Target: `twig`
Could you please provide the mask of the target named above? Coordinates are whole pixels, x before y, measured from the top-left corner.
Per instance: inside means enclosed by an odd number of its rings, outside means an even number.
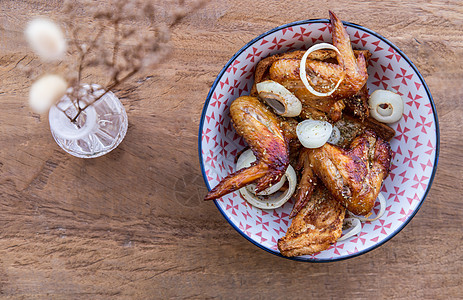
[[[179,7],[172,9],[171,18],[164,27],[155,22],[155,5],[138,2],[134,0],[113,0],[109,6],[95,6],[91,3],[83,4],[68,0],[66,11],[67,15],[65,22],[69,24],[73,40],[71,44],[77,48],[77,72],[71,80],[72,84],[72,92],[68,95],[77,111],[74,117],[70,117],[64,112],[71,122],[75,122],[82,112],[109,92],[122,84],[135,75],[144,67],[158,63],[167,53],[170,30],[178,24],[191,12],[201,8],[208,0],[196,0],[188,6],[183,0],[179,0]],[[105,92],[94,98],[90,96],[88,102],[79,100],[83,97],[81,84],[86,68],[95,65],[105,67],[110,75],[109,82],[102,88]],[[78,37],[79,29],[71,23],[78,18],[77,12],[84,6],[92,11],[97,28],[97,32],[87,47]],[[149,19],[149,30],[142,30],[128,27],[128,25],[138,18],[141,21]],[[93,88],[85,91],[86,95],[93,95]],[[108,42],[112,43],[112,55],[108,50]],[[114,31],[110,34],[106,34],[108,28]]]
[[[106,27],[102,26],[90,44],[87,49],[82,49],[81,55],[79,59],[78,75],[77,80],[77,86],[80,86],[80,84],[82,76],[82,72],[84,67],[84,61],[86,54],[90,52],[91,51],[94,46],[95,48],[96,43],[103,33]],[[81,47],[83,46],[78,46]]]
[[[75,122],[72,120],[74,119],[70,117],[66,112],[66,111],[61,108],[57,105],[56,104],[57,109],[63,112],[66,117],[72,122]]]
[[[114,35],[114,41],[113,54],[112,61],[113,65],[116,65],[116,60],[118,52],[119,47],[119,43],[120,41],[118,37],[119,35],[119,20],[116,20],[114,26],[115,24]]]
[[[71,119],[71,122],[75,122],[81,113],[83,111],[90,106],[100,99],[110,91],[114,89],[137,73],[138,71],[139,73],[140,68],[135,68],[137,69],[134,69],[121,79],[117,81],[114,82],[106,88],[104,88],[104,93],[100,95],[90,102],[88,103],[82,108],[79,107],[78,111],[75,117]]]

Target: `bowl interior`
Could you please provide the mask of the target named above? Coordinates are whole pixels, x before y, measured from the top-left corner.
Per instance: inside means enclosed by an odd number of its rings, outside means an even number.
[[[380,245],[390,239],[406,225],[418,210],[429,189],[434,175],[437,162],[439,141],[438,136],[438,121],[431,95],[423,79],[411,61],[395,46],[377,33],[358,25],[344,23],[355,49],[368,49],[372,54],[368,67],[368,85],[370,93],[377,89],[388,89],[401,95],[406,103],[403,118],[391,126],[398,132],[391,142],[391,147],[394,153],[391,173],[385,181],[381,191],[387,201],[386,212],[381,218],[373,222],[365,222],[359,235],[333,245],[327,250],[315,254],[294,258],[298,260],[319,261],[329,261],[343,259],[364,253]],[[324,42],[331,42],[331,29],[327,19],[296,22],[281,26],[266,33],[253,40],[236,53],[223,69],[212,86],[204,107],[200,127],[199,144],[200,160],[204,178],[209,189],[215,186],[226,176],[235,171],[235,157],[246,145],[243,139],[236,134],[229,118],[229,107],[232,101],[242,95],[249,95],[253,82],[254,69],[259,60],[269,55],[296,49],[306,49],[315,43]],[[289,216],[293,203],[288,201],[283,207],[273,210],[262,210],[251,206],[235,192],[218,199],[215,204],[233,227],[245,237],[258,246],[278,256],[277,240],[284,235],[290,223]]]

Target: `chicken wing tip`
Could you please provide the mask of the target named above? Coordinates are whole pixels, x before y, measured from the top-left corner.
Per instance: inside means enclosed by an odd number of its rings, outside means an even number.
[[[339,21],[338,17],[336,15],[333,11],[329,10],[329,14],[331,21],[332,24],[334,21]]]

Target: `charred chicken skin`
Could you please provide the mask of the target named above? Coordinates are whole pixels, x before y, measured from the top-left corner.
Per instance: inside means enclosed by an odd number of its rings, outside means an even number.
[[[316,149],[312,149],[309,154],[309,160],[314,172],[324,184],[334,197],[351,212],[357,215],[366,215],[370,214],[380,190],[383,181],[389,173],[392,154],[389,143],[384,141],[371,131],[368,130],[353,140],[348,150],[327,143],[321,147]]]
[[[242,96],[233,101],[230,107],[230,113],[234,127],[238,134],[242,136],[248,144],[256,157],[256,161],[248,168],[244,168],[233,173],[224,178],[221,182],[206,195],[205,200],[211,200],[219,198],[229,193],[237,190],[251,183],[256,182],[256,192],[263,191],[271,185],[277,183],[285,173],[289,163],[289,148],[287,139],[280,125],[280,120],[262,103],[256,97],[246,96]]]
[[[312,196],[307,203],[295,217],[287,231],[286,235],[278,240],[278,248],[282,255],[290,257],[315,253],[326,249],[338,239],[342,233],[342,226],[345,215],[345,209],[340,202],[336,201],[330,193],[324,186],[320,184],[316,188]]]

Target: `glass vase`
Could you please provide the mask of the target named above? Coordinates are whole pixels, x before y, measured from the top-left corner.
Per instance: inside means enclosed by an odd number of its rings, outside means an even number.
[[[123,105],[117,97],[110,91],[105,94],[103,89],[98,85],[83,85],[79,91],[79,106],[82,108],[104,94],[103,96],[80,113],[74,122],[70,121],[77,113],[77,101],[70,101],[73,94],[70,88],[67,94],[54,106],[52,106],[49,112],[49,119],[50,129],[54,139],[62,149],[74,156],[82,158],[93,158],[101,156],[109,152],[117,147],[125,137],[128,125],[127,115]]]

